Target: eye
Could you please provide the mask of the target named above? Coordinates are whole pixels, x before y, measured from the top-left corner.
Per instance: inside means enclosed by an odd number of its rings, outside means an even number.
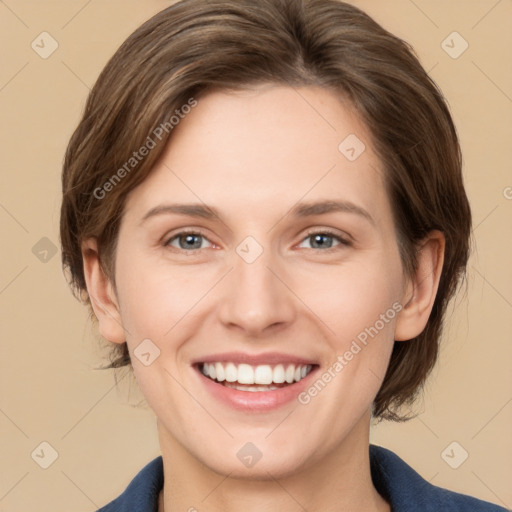
[[[182,231],[171,237],[168,241],[164,243],[164,246],[171,246],[177,249],[191,252],[189,251],[196,249],[203,249],[202,245],[202,241],[208,240],[205,236],[200,233],[193,231]],[[177,246],[172,242],[177,242]]]
[[[345,246],[350,246],[351,242],[344,238],[334,233],[327,230],[321,231],[316,231],[308,233],[307,237],[303,239],[303,243],[308,240],[311,240],[312,249],[321,249],[326,250],[333,249],[340,245]],[[338,243],[333,245],[333,240],[337,241]]]
[[[352,242],[328,230],[310,232],[303,240],[299,246],[300,248],[305,241],[311,241],[311,249],[328,251],[339,246],[350,246]],[[180,250],[190,252],[206,248],[203,244],[204,240],[211,244],[204,235],[196,231],[182,231],[169,238],[163,245],[171,247]]]

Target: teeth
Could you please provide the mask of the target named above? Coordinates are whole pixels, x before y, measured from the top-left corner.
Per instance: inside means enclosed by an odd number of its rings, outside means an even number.
[[[274,368],[272,377],[272,381],[275,383],[284,383],[285,381],[285,371],[283,365],[279,364]]]
[[[229,363],[224,367],[225,369],[225,377],[227,382],[236,382],[237,380],[238,375],[237,368],[233,363]]]
[[[278,388],[268,385],[297,382],[306,377],[312,369],[312,365],[298,365],[290,364],[286,366],[279,364],[274,367],[270,365],[264,365],[252,366],[248,364],[241,364],[214,362],[216,363],[205,363],[201,365],[201,370],[204,375],[219,382],[225,382],[225,385],[231,388],[249,390],[246,386],[241,388],[235,384],[254,385],[250,390],[253,391],[274,389]],[[257,385],[262,385],[266,388],[258,388]]]
[[[220,363],[216,363],[215,366],[216,375],[216,379],[220,382],[224,381],[226,377],[225,378],[225,373],[224,368]]]
[[[238,376],[237,381],[241,384],[255,384],[255,377],[253,368],[249,365],[245,364],[239,364],[238,367]]]
[[[256,386],[258,385],[248,386],[238,385],[234,383],[226,383],[225,386],[228,387],[238,390],[245,391],[255,392],[266,391],[270,391],[274,390],[279,389],[278,387],[270,385],[271,386]]]
[[[293,383],[294,381],[294,377],[295,369],[294,365],[289,365],[286,370],[285,377],[286,382],[289,383]]]
[[[271,384],[273,381],[273,371],[271,367],[267,365],[261,365],[256,367],[254,381],[259,384]]]

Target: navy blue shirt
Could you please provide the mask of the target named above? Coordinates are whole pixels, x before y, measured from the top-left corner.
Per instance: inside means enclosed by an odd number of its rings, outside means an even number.
[[[370,460],[371,474],[374,485],[378,491],[391,505],[392,512],[506,512],[505,508],[465,495],[453,492],[433,485],[425,480],[399,457],[389,450],[375,445],[370,445]],[[150,462],[139,472],[120,496],[109,504],[102,508],[97,512],[158,512],[158,497],[164,481],[162,456],[159,456]]]

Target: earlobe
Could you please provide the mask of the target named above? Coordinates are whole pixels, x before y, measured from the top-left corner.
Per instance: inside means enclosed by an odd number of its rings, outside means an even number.
[[[90,238],[83,241],[81,250],[83,259],[84,273],[87,289],[95,315],[98,320],[100,334],[109,341],[120,344],[126,341],[126,337],[123,329],[119,307],[112,284],[102,269],[99,257],[96,239]]]
[[[419,247],[417,258],[418,263],[416,272],[407,282],[402,300],[403,308],[397,318],[395,329],[395,341],[401,341],[412,340],[424,330],[433,307],[439,284],[444,261],[445,239],[441,231],[435,230],[429,233]]]

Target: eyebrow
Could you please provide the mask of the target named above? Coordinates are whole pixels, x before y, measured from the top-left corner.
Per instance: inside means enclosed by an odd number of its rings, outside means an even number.
[[[296,204],[286,215],[301,218],[326,214],[336,212],[340,212],[358,215],[375,226],[375,221],[368,211],[361,207],[349,201],[328,200],[313,202]],[[221,220],[224,218],[216,208],[199,203],[177,203],[175,204],[162,204],[150,209],[142,218],[140,224],[153,217],[163,215],[175,214],[207,219],[209,220],[217,218]]]

